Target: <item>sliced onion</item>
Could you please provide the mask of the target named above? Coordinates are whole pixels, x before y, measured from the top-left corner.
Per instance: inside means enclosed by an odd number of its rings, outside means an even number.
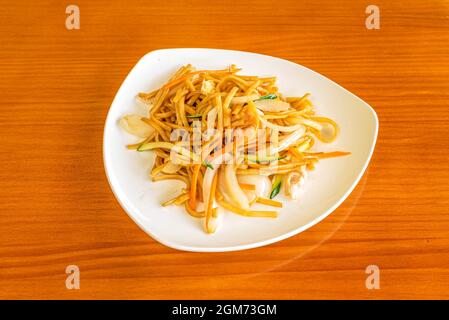
[[[228,153],[223,153],[225,154],[220,154],[208,162],[213,169],[207,168],[207,169],[204,175],[203,181],[202,192],[203,190],[204,207],[207,208],[208,206],[209,197],[213,179],[219,168],[220,168],[221,164],[227,161],[231,155]],[[217,187],[220,191],[221,184],[219,179],[218,182]]]
[[[162,172],[169,174],[173,174],[175,173],[181,168],[180,165],[176,164],[172,162],[167,162],[163,169],[162,168]]]
[[[264,123],[266,127],[276,130],[280,132],[292,132],[297,130],[301,128],[302,126],[303,125],[299,124],[291,126],[283,126],[274,124],[262,118],[260,118],[263,123]]]
[[[261,197],[268,198],[271,190],[271,183],[270,179],[266,176],[258,175],[237,175],[238,182],[248,184],[255,185],[255,190],[243,190],[248,199],[250,203],[254,201],[256,197]]]
[[[305,141],[302,141],[300,145],[296,147],[296,150],[300,152],[304,152],[308,150],[314,145],[314,141],[311,137],[307,136],[306,136],[304,140]]]
[[[129,133],[136,136],[140,137],[145,138],[149,136],[154,132],[154,128],[152,126],[145,122],[141,120],[142,116],[138,115],[125,115],[120,119],[119,123],[121,127]]]
[[[146,100],[141,97],[137,95],[135,99],[136,100],[136,104],[139,110],[142,114],[148,114],[149,112],[152,108],[154,104],[154,98],[152,98],[148,100]]]
[[[301,126],[298,130],[290,134],[286,137],[282,139],[276,147],[271,146],[268,151],[268,155],[271,155],[276,154],[283,150],[287,149],[289,146],[295,142],[305,134],[305,127]]]
[[[203,180],[203,193],[204,207],[208,209],[209,197],[213,179],[216,173],[217,173],[218,167],[217,168],[211,169],[208,168],[205,173]]]
[[[290,104],[281,100],[274,100],[268,99],[266,100],[258,100],[254,101],[255,106],[260,110],[272,112],[280,112],[289,110]]]
[[[331,119],[323,117],[313,117],[310,119],[300,119],[299,122],[311,128],[311,131],[315,134],[317,138],[323,142],[328,143],[333,142],[339,134],[339,128],[336,122]]]
[[[321,131],[322,127],[319,123],[316,122],[309,119],[298,119],[296,122],[303,124],[307,126],[315,129]]]
[[[210,216],[208,225],[206,227],[206,219],[204,219],[204,227],[206,231],[207,229],[209,233],[214,233],[218,229],[221,224],[223,217],[222,209],[214,204],[213,210],[216,210],[216,216],[212,215]]]
[[[284,191],[286,195],[293,199],[298,199],[300,195],[301,189],[304,183],[306,176],[307,173],[305,169],[305,166],[302,166],[300,171],[293,171],[288,173],[284,178]]]
[[[220,194],[222,195],[226,202],[231,203],[233,203],[233,199],[231,198],[227,192],[225,185],[223,168],[218,171],[218,175],[217,188]]]
[[[231,103],[231,105],[240,104],[244,104],[257,99],[260,97],[258,94],[253,94],[251,95],[245,96],[241,96],[232,98]]]
[[[223,190],[226,196],[226,197],[230,199],[232,203],[241,208],[246,210],[249,209],[249,204],[248,199],[238,183],[238,182],[234,166],[233,164],[223,164],[223,182],[224,186]]]
[[[304,126],[301,124],[297,124],[290,126],[283,126],[272,123],[265,119],[262,111],[258,110],[259,117],[260,121],[267,127],[276,130],[280,132],[291,132],[295,131],[299,129]]]

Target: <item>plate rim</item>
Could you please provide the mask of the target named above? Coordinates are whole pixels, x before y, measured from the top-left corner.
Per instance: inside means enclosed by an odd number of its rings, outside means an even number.
[[[170,248],[183,251],[196,252],[225,252],[245,250],[264,246],[281,241],[298,234],[312,227],[322,221],[338,208],[347,198],[352,192],[358,184],[366,171],[372,157],[377,142],[379,127],[379,120],[377,114],[372,106],[356,95],[339,84],[325,76],[307,67],[295,62],[281,58],[263,54],[246,51],[225,49],[207,48],[168,48],[153,50],[142,56],[131,69],[121,83],[108,109],[104,125],[102,142],[103,164],[106,177],[110,188],[114,196],[128,216],[147,234],[155,240],[164,245]],[[123,87],[123,85],[137,67],[141,64],[143,60],[157,53],[173,51],[194,51],[196,50],[250,54],[272,59],[280,60],[306,69],[311,72],[316,76],[323,78],[352,96],[362,103],[369,111],[375,121],[374,138],[370,147],[369,154],[364,163],[362,169],[350,187],[338,201],[322,214],[302,226],[272,238],[245,244],[222,247],[201,247],[184,245],[164,240],[145,228],[134,215],[130,207],[121,197],[110,174],[111,169],[107,158],[107,153],[106,132],[112,119],[112,108]]]

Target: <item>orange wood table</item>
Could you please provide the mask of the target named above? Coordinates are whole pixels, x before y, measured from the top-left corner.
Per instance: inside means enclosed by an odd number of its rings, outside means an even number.
[[[0,298],[65,299],[98,298],[369,298],[449,298],[449,16],[449,3],[443,0],[375,1],[380,10],[381,30],[366,30],[365,23],[367,1],[91,1],[79,0],[81,30],[66,30],[65,1],[2,1],[0,5],[0,215]],[[102,160],[102,129],[107,112],[116,91],[131,68],[141,56],[155,48],[202,47],[235,49],[273,55],[300,63],[329,77],[371,104],[378,113],[380,124],[378,143],[369,169],[351,196],[327,219],[303,233],[276,244],[243,252],[203,254],[174,251],[155,242],[134,224],[117,203],[106,181]],[[72,264],[79,265],[81,272],[81,289],[67,291],[65,267]],[[380,290],[367,290],[365,268],[372,264],[380,266]]]

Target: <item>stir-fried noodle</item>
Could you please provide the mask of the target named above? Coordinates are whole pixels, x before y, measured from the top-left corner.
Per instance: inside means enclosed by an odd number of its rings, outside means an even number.
[[[285,97],[277,90],[275,77],[263,77],[238,75],[239,70],[234,66],[221,70],[195,70],[190,64],[180,68],[160,89],[147,93],[139,93],[137,99],[148,107],[148,116],[126,115],[120,121],[123,129],[145,140],[127,147],[141,152],[151,150],[156,154],[151,176],[153,181],[175,179],[185,182],[185,187],[179,195],[163,203],[162,206],[177,205],[184,206],[186,211],[195,218],[203,218],[206,233],[213,233],[216,229],[221,208],[249,217],[277,217],[277,212],[273,210],[262,211],[250,209],[254,202],[281,209],[282,203],[273,199],[282,189],[287,197],[296,198],[307,174],[320,159],[348,155],[348,152],[312,152],[311,149],[317,139],[328,144],[338,137],[338,126],[333,120],[316,115],[308,94],[298,97]]]

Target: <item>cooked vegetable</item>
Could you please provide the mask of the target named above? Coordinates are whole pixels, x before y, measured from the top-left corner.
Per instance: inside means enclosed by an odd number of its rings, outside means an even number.
[[[208,169],[212,169],[213,171],[214,168],[211,164],[207,162],[203,162],[203,164],[202,165]]]
[[[269,94],[267,95],[261,96],[261,97],[256,100],[256,101],[259,100],[272,99],[276,99],[277,97],[277,95],[275,94]]]
[[[257,108],[258,109],[263,111],[272,112],[282,112],[286,111],[290,108],[290,104],[286,102],[279,100],[257,100],[253,102]]]
[[[270,194],[270,199],[272,199],[278,195],[281,189],[282,181],[282,177],[278,175],[276,176],[275,176],[272,187],[272,190]]]
[[[304,184],[305,176],[306,173],[305,166],[302,166],[300,170],[301,171],[292,171],[287,174],[284,179],[285,194],[293,199],[298,199],[299,197],[300,189],[303,184]]]
[[[244,104],[257,99],[259,98],[259,95],[257,94],[252,94],[254,95],[243,96],[233,97],[230,104],[233,105],[240,104]]]
[[[235,170],[234,164],[223,164],[222,167],[223,180],[224,184],[224,189],[227,195],[229,195],[232,200],[233,204],[245,210],[249,208],[249,203],[247,198],[244,192],[239,185]]]
[[[126,115],[120,119],[120,126],[124,129],[129,133],[136,136],[143,138],[145,138],[149,136],[154,132],[154,128],[153,128],[147,123],[143,121],[142,120],[142,116],[136,115]]]
[[[332,120],[328,118],[322,117],[312,117],[309,119],[301,119],[296,122],[298,122],[309,127],[316,137],[323,142],[328,143],[333,142],[337,137],[339,133],[338,125]]]
[[[161,171],[164,173],[169,174],[173,174],[180,170],[181,168],[181,166],[177,164],[170,162],[166,162],[163,167]]]
[[[262,155],[250,154],[244,156],[247,161],[258,163],[264,163],[271,162],[284,159],[286,156],[267,155]]]
[[[148,142],[139,146],[137,150],[138,152],[147,151],[153,149],[167,149],[176,153],[178,153],[186,157],[191,159],[192,161],[196,162],[200,159],[197,155],[183,147],[174,144],[169,142]]]
[[[250,190],[242,188],[249,202],[253,201],[258,197],[268,197],[271,189],[271,184],[270,180],[267,176],[259,175],[242,175],[238,174],[237,177],[240,187],[243,184],[250,185],[254,186],[254,190]]]
[[[304,135],[305,131],[305,127],[300,127],[297,131],[293,132],[287,136],[286,136],[280,140],[278,145],[276,146],[271,146],[268,150],[268,154],[273,155],[277,154],[282,151],[286,149],[291,145],[297,141],[300,137]]]

